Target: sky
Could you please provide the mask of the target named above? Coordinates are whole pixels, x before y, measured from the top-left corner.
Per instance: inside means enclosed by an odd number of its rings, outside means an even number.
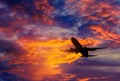
[[[120,0],[0,0],[0,81],[119,81],[120,77],[120,60],[119,62],[120,56]],[[91,47],[108,47],[105,49],[98,50],[90,53],[89,54],[97,56],[86,58],[81,56],[81,54],[69,53],[61,50],[71,49],[69,48],[75,48],[70,39],[72,37],[77,38],[80,43],[84,46]]]

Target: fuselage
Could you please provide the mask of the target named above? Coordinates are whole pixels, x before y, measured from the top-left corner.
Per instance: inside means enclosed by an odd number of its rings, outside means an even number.
[[[93,55],[88,55],[88,51],[94,51],[98,49],[103,49],[107,47],[103,47],[99,48],[101,47],[97,48],[92,48],[84,47],[80,44],[76,38],[72,37],[71,40],[71,41],[75,47],[76,48],[72,48],[68,50],[65,51],[71,52],[75,52],[77,55],[77,53],[81,53],[83,57],[84,57],[95,56]]]
[[[85,47],[81,49],[79,50],[80,49],[76,49],[77,52],[75,53],[81,53],[83,57],[88,57],[89,56],[88,53],[87,47]]]

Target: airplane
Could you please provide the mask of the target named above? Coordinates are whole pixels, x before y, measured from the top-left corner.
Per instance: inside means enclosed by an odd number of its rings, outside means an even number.
[[[78,41],[76,38],[72,37],[71,40],[71,41],[75,47],[76,48],[71,48],[67,50],[63,50],[66,51],[71,52],[75,52],[76,54],[81,53],[83,58],[84,57],[97,56],[95,55],[90,55],[89,56],[88,51],[94,51],[98,49],[103,49],[107,47],[94,48],[83,47]]]

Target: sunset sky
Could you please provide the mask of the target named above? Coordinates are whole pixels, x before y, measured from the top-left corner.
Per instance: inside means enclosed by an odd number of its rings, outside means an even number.
[[[120,0],[0,0],[0,81],[119,81],[120,79]],[[75,48],[70,39],[72,37],[77,38],[80,43],[84,46],[91,47],[108,47],[105,49],[103,49],[88,53],[92,55],[97,55],[94,57],[88,57],[90,58],[81,57],[81,54],[71,53],[63,51],[71,48]]]

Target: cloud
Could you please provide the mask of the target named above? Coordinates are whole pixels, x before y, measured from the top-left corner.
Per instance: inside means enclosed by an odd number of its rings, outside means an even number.
[[[120,48],[116,48],[118,49],[110,49],[100,50],[93,53],[97,55],[99,55],[95,58],[92,59],[96,60],[106,63],[104,62],[109,63],[118,64],[116,63],[120,64],[120,62],[118,61],[120,58]]]
[[[10,80],[18,78],[18,80],[23,80],[25,78],[33,81],[38,80],[48,79],[53,80],[81,80],[89,80],[93,81],[93,79],[103,77],[103,76],[108,77],[114,75],[118,78],[120,73],[120,63],[119,61],[120,57],[119,52],[120,54],[119,43],[119,29],[119,6],[119,0],[109,0],[105,1],[95,0],[85,0],[87,1],[81,0],[0,0],[0,38],[1,36],[0,43],[0,70],[3,70],[0,74],[3,80]],[[110,46],[111,49],[107,49],[94,52],[89,53],[97,55],[97,56],[90,58],[81,58],[73,53],[69,54],[61,52],[59,47],[65,46],[69,47],[71,43],[68,39],[73,36],[77,37],[80,41],[85,40],[85,44],[89,42],[96,45],[100,44],[103,45]],[[21,42],[25,44],[25,47],[21,46]],[[26,50],[29,51],[26,55]],[[112,49],[112,48],[116,47],[116,49]],[[57,66],[57,69],[53,68]],[[37,40],[38,42],[34,41]],[[106,79],[109,81],[111,80]],[[93,29],[90,28],[93,27]]]
[[[0,2],[0,9],[7,7],[6,6]]]
[[[62,64],[59,66],[63,69],[63,73],[65,73],[69,75],[74,75],[75,73],[75,77],[72,78],[76,78],[80,80],[84,77],[89,78],[90,81],[94,81],[99,80],[97,81],[105,80],[114,81],[112,80],[120,81],[117,79],[119,79],[120,69],[119,71],[120,66],[120,62],[119,61],[120,57],[119,52],[120,54],[120,49],[119,48],[115,49],[107,49],[99,50],[95,52],[91,52],[90,54],[96,55],[98,56],[86,58],[82,57],[78,59],[70,64]]]
[[[55,38],[53,39],[60,38],[68,38],[72,36],[76,36],[77,34],[76,30],[71,29],[63,28],[59,26],[43,26],[45,25],[41,26],[40,26],[36,24],[32,24],[24,26],[23,27],[24,33],[19,33],[18,36],[28,37],[32,36],[31,37],[33,36],[38,38],[39,39],[52,39]]]
[[[21,55],[26,53],[26,52],[22,47],[15,43],[11,41],[4,39],[0,39],[0,53],[12,54],[16,54],[20,55],[21,53]]]

